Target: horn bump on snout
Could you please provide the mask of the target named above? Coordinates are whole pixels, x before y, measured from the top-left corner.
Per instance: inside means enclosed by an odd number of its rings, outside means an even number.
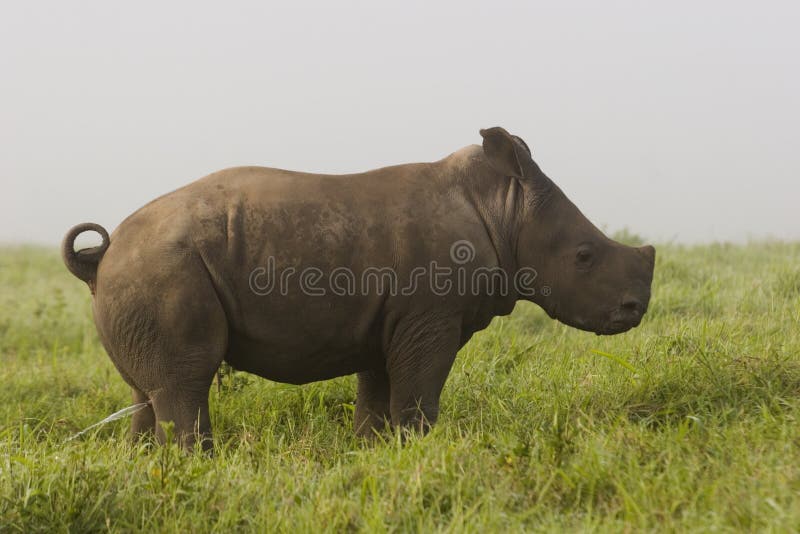
[[[655,265],[656,249],[651,245],[647,245],[638,247],[638,251],[648,259],[651,265]]]

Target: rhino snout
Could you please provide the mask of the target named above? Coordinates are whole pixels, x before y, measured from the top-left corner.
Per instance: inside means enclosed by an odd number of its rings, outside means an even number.
[[[650,294],[649,288],[645,291],[634,291],[630,290],[623,293],[618,305],[612,309],[607,322],[596,333],[599,335],[611,335],[625,332],[639,325],[640,324],[649,304]]]
[[[628,317],[641,319],[646,309],[646,304],[638,297],[631,295],[624,296],[620,306],[621,312]]]

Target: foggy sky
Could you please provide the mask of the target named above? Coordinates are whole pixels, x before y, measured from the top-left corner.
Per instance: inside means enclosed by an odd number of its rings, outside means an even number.
[[[0,17],[0,242],[58,243],[70,226],[88,220],[112,230],[123,218],[153,198],[220,168],[249,164],[318,172],[355,172],[397,163],[437,160],[467,144],[480,143],[479,128],[500,125],[525,139],[540,166],[595,223],[610,230],[626,227],[656,242],[800,238],[800,151],[798,147],[800,67],[799,7],[793,2],[328,2],[324,3],[160,2],[3,2]]]

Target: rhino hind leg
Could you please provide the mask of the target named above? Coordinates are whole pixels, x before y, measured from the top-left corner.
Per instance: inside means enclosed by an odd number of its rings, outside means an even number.
[[[162,372],[149,378],[145,391],[152,404],[156,426],[156,438],[163,444],[169,437],[163,423],[173,423],[172,435],[184,449],[190,450],[199,444],[205,452],[212,449],[212,437],[208,398],[213,379],[226,354],[228,328],[224,313],[209,282],[209,295],[204,291],[196,291],[194,298],[185,300],[185,304],[177,316],[164,321],[161,336],[163,341],[151,355],[151,359]]]
[[[182,447],[188,450],[193,450],[198,445],[205,451],[210,451],[213,445],[208,402],[209,384],[186,388],[168,388],[158,392],[152,396],[152,403],[157,423],[156,430],[156,437],[161,444],[165,442],[170,438],[169,431]],[[171,431],[161,423],[173,423]]]
[[[131,437],[134,441],[154,435],[156,422],[155,415],[152,405],[148,405],[147,407],[135,413],[132,418],[131,431]],[[150,401],[144,392],[132,386],[132,396],[134,404],[138,404]]]
[[[122,273],[108,285],[108,294],[101,278],[98,287],[95,319],[108,353],[123,377],[132,388],[135,402],[150,402],[151,406],[135,414],[131,429],[133,435],[145,434],[153,430],[160,443],[171,437],[189,450],[199,443],[205,451],[211,449],[211,428],[208,404],[208,394],[215,374],[227,350],[228,329],[226,316],[207,271],[198,258],[186,255],[170,270],[157,270],[143,285],[141,273]],[[171,431],[163,427],[171,423]]]
[[[176,340],[176,332],[166,328],[163,333],[164,342],[158,351],[152,352],[149,358],[161,372],[149,375],[145,380],[144,390],[151,403],[157,440],[162,444],[170,438],[170,431],[164,428],[164,423],[172,423],[171,437],[189,451],[199,444],[206,452],[212,448],[212,438],[208,399],[214,376],[224,357],[227,338],[227,325],[222,317],[213,318],[213,314],[194,314],[187,311],[188,316],[205,330]]]

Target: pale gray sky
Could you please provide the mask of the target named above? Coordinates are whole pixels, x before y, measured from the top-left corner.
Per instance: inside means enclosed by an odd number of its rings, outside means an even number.
[[[435,160],[467,144],[479,142],[478,128],[500,125],[527,140],[538,163],[593,221],[614,231],[625,226],[656,241],[746,240],[751,237],[800,238],[800,102],[800,9],[796,2],[317,2],[53,2],[16,2],[0,5],[0,241],[58,242],[71,225],[89,220],[113,229],[123,218],[154,197],[223,167],[252,164],[322,172],[348,172],[405,162]]]

